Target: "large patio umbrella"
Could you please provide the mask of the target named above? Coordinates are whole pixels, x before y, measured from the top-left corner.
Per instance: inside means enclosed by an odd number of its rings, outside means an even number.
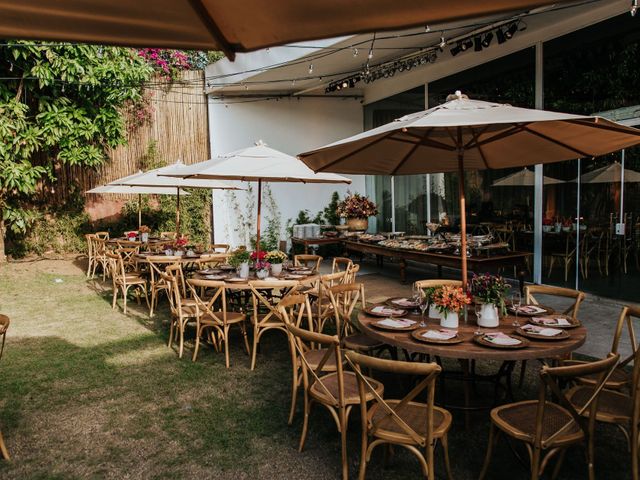
[[[493,187],[510,187],[531,186],[535,186],[535,173],[525,167],[525,168],[515,173],[506,176],[494,181],[491,185]],[[543,178],[544,184],[548,185],[566,183],[562,180],[545,176]]]
[[[87,191],[84,193],[99,194],[138,194],[138,228],[140,228],[142,224],[142,194],[167,195],[189,195],[188,192],[165,187],[145,187],[120,185],[106,184]]]
[[[458,0],[454,8],[447,2],[432,0],[364,0],[347,2],[338,0],[311,1],[289,0],[246,0],[241,2],[228,0],[139,0],[126,2],[121,0],[28,0],[0,0],[0,38],[21,39],[34,39],[142,47],[156,47],[195,50],[221,50],[233,61],[236,52],[250,51],[292,42],[333,37],[349,34],[416,27],[456,20],[487,16],[507,12],[521,11],[544,5],[563,3],[567,0]]]
[[[471,100],[457,91],[446,103],[428,110],[408,115],[387,124],[309,152],[300,154],[299,158],[316,172],[395,175],[446,172],[458,172],[460,205],[462,279],[467,279],[464,170],[508,168],[602,155],[640,143],[640,130],[618,124],[599,117],[582,116],[520,108],[502,104]]]
[[[176,193],[176,233],[180,236],[180,189],[185,188],[196,188],[230,190],[240,190],[241,188],[224,182],[198,179],[190,179],[172,178],[160,175],[169,171],[176,172],[180,172],[187,167],[180,161],[178,161],[171,165],[131,175],[112,182],[110,184],[117,185],[144,187],[153,187],[174,188]]]
[[[204,162],[198,163],[177,169],[164,171],[163,175],[182,178],[189,181],[204,179],[247,181],[256,181],[258,185],[257,229],[256,248],[259,252],[260,244],[261,199],[263,182],[325,183],[335,184],[340,183],[351,184],[351,179],[339,175],[328,173],[316,174],[296,158],[266,146],[262,141],[258,141],[254,146],[235,151]]]
[[[586,173],[580,176],[580,182],[584,184],[609,183],[617,183],[621,182],[621,177],[623,169],[621,164],[617,161],[609,165]],[[624,168],[624,183],[635,183],[640,182],[640,172]],[[577,178],[572,181],[577,182]]]

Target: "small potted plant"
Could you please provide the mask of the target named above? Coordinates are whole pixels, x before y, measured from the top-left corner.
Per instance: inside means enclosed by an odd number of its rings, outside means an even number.
[[[272,250],[266,253],[265,260],[271,264],[271,272],[273,276],[278,276],[282,273],[283,263],[288,259],[287,255],[283,252],[279,250]]]
[[[378,211],[375,203],[371,201],[368,197],[356,193],[348,195],[343,201],[338,204],[337,211],[339,216],[347,219],[347,224],[350,231],[366,231],[368,227],[368,217],[377,215]]]
[[[126,237],[128,241],[136,241],[137,235],[139,234],[135,231],[128,231],[126,232],[125,233],[125,237]]]
[[[264,279],[268,277],[271,264],[267,261],[263,260],[259,260],[255,262],[256,277],[259,279]]]
[[[184,255],[184,251],[188,243],[188,238],[184,235],[174,241],[174,255],[178,256],[182,256]]]
[[[245,247],[240,247],[234,251],[228,259],[228,263],[232,266],[236,268],[236,271],[239,277],[245,279],[249,277],[249,266],[250,254]]]
[[[434,293],[441,287],[432,286],[434,287],[428,287],[423,289],[423,301],[427,303],[429,307],[428,314],[428,318],[440,319],[441,315],[434,301]]]
[[[143,243],[147,243],[149,239],[150,228],[149,227],[145,225],[141,225],[139,229],[140,237],[141,235],[141,240]]]
[[[433,295],[433,300],[441,314],[440,325],[445,328],[458,328],[459,322],[459,312],[464,306],[470,303],[470,297],[459,287],[444,285],[436,290]]]
[[[542,228],[543,232],[547,233],[552,231],[554,227],[554,224],[553,219],[549,218],[544,218],[542,224]]]
[[[500,276],[491,275],[487,273],[483,275],[474,275],[469,282],[469,290],[471,294],[480,305],[477,318],[477,323],[479,327],[493,328],[499,326],[499,311],[504,315],[506,311],[504,298],[511,286]]]

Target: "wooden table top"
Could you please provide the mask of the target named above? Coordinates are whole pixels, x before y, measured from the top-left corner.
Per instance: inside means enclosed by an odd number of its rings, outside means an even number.
[[[312,284],[317,281],[320,276],[319,274],[314,274],[303,277],[305,278],[287,280],[286,277],[290,273],[284,273],[279,276],[271,276],[264,279],[258,279],[253,272],[252,272],[247,280],[243,282],[228,282],[225,280],[218,280],[225,282],[226,288],[236,290],[246,290],[250,289],[249,282],[256,281],[264,281],[275,282],[279,281],[288,282],[295,281],[300,285],[304,286]],[[196,272],[194,278],[203,280],[207,280],[207,275],[200,274]],[[229,277],[236,277],[235,272],[229,272]]]
[[[469,312],[467,324],[461,315],[460,324],[457,330],[466,340],[457,344],[433,344],[421,342],[412,338],[410,332],[398,332],[379,329],[370,324],[381,319],[360,312],[358,316],[362,332],[374,339],[408,351],[455,359],[490,360],[521,360],[542,359],[565,355],[577,349],[585,343],[587,334],[586,328],[582,326],[566,330],[570,337],[564,340],[535,340],[528,338],[529,345],[519,349],[501,349],[480,345],[474,341],[474,333],[479,330],[486,333],[499,331],[509,334],[513,334],[516,328],[513,324],[515,316],[507,316],[501,319],[499,327],[495,328],[480,328],[476,325],[474,312]],[[441,328],[439,320],[426,319],[426,327],[437,329]],[[420,315],[411,314],[404,317],[420,321]],[[527,318],[519,316],[518,320],[521,326],[527,323]]]

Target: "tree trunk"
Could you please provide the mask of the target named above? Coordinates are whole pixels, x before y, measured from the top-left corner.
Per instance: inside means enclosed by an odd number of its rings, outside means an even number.
[[[6,262],[5,247],[5,224],[4,220],[2,216],[2,211],[0,208],[0,264],[4,263]]]

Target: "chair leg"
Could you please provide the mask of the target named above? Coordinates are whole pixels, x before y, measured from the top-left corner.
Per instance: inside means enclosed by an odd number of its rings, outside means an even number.
[[[342,479],[347,480],[349,475],[349,469],[347,453],[347,430],[348,426],[344,406],[338,410],[340,423],[341,445]]]
[[[640,478],[639,471],[639,454],[638,450],[639,446],[638,438],[639,434],[637,425],[634,425],[631,430],[631,454],[632,476],[632,480],[637,480]]]
[[[116,307],[117,298],[119,289],[120,288],[115,285],[114,284],[113,290],[113,294],[112,309],[115,309]]]
[[[448,480],[453,480],[453,476],[452,474],[449,456],[448,437],[445,432],[441,440],[443,448],[445,468]]]
[[[225,362],[226,368],[230,368],[229,347],[229,328],[226,324],[223,328],[223,338],[224,344],[225,358]]]
[[[200,327],[196,329],[196,335],[195,346],[192,358],[192,362],[194,362],[197,360],[198,350],[199,352],[200,339],[202,332],[203,329],[204,328]]]
[[[184,324],[181,319],[178,320],[179,324],[179,332],[180,336],[179,349],[179,358],[181,359],[183,355],[184,345]]]
[[[303,451],[306,438],[308,430],[308,423],[311,406],[311,402],[306,391],[305,390],[304,399],[304,409],[303,426],[298,450],[301,452]]]
[[[1,431],[0,432],[0,452],[2,456],[5,460],[10,460],[10,456],[7,449],[5,444],[3,438]]]
[[[259,340],[259,328],[256,326],[254,327],[253,346],[251,354],[251,365],[250,369],[253,371],[255,369],[257,353],[257,349]]]
[[[291,400],[290,413],[288,421],[288,425],[292,425],[295,414],[296,407],[297,401],[297,395],[300,382],[300,378],[298,374],[298,368],[294,367],[293,371],[292,380],[292,393]]]
[[[565,455],[566,451],[566,447],[562,449],[556,462],[554,469],[552,473],[552,480],[556,479],[559,473],[564,460]]]
[[[127,313],[127,299],[129,286],[124,286],[123,289],[123,311],[126,316]]]
[[[487,451],[483,467],[479,476],[479,480],[483,480],[485,477],[491,462],[494,447],[497,442],[499,434],[498,430],[492,422],[490,428],[489,438],[487,446]]]
[[[359,480],[364,480],[365,478],[367,462],[368,437],[368,432],[367,434],[366,428],[361,428],[361,449],[359,470],[359,474],[358,476]]]
[[[541,451],[539,447],[533,447],[533,450],[531,458],[531,480],[539,480],[540,468]],[[592,480],[594,479],[589,479]]]
[[[243,338],[243,340],[246,352],[249,356],[251,353],[250,346],[249,344],[247,330],[245,323],[241,323],[240,326]]]

